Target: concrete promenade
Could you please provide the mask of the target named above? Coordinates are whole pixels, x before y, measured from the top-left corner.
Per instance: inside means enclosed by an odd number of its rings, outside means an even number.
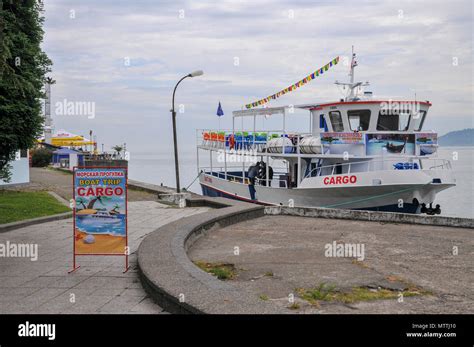
[[[130,270],[124,274],[124,257],[82,256],[76,257],[81,268],[74,273],[66,274],[72,267],[72,218],[56,220],[0,233],[0,244],[37,244],[39,248],[38,261],[25,258],[0,258],[0,313],[161,313],[165,311],[184,313],[462,313],[474,311],[473,272],[473,220],[447,217],[419,216],[391,213],[326,209],[311,209],[261,206],[220,198],[211,198],[185,193],[187,208],[177,208],[168,188],[139,182],[129,181],[129,222]],[[392,296],[383,300],[321,301],[316,304],[309,302],[303,295],[323,284],[330,285],[345,293],[360,289],[364,294],[382,291],[393,293],[420,293],[400,301]],[[72,188],[71,174],[43,169],[32,169],[32,184],[21,188],[27,190],[48,190],[68,201]],[[234,273],[228,281],[222,281],[197,267],[192,261],[207,264],[222,264],[232,267]],[[343,244],[363,246],[363,254],[357,256],[326,256],[327,245],[337,246]]]
[[[453,313],[474,313],[474,264],[473,260],[474,248],[473,229],[349,220],[301,217],[284,215],[266,216],[215,229],[197,240],[188,251],[188,256],[194,261],[218,264],[233,264],[236,274],[233,279],[225,282],[237,292],[246,292],[250,299],[262,298],[280,308],[280,312],[307,313],[422,313],[432,314]],[[333,285],[342,290],[349,290],[354,287],[373,288],[386,288],[397,292],[413,285],[433,294],[403,298],[403,302],[393,299],[355,302],[350,304],[322,301],[319,306],[312,306],[297,295],[297,288],[313,288],[323,283]],[[363,245],[363,257],[348,257],[326,256],[326,246],[350,244]],[[288,296],[291,292],[295,295],[299,309],[289,310]],[[239,250],[237,256],[234,251],[236,246]],[[207,275],[215,281],[215,277]]]
[[[0,314],[11,313],[160,313],[164,311],[150,299],[143,289],[137,274],[136,251],[143,237],[160,226],[182,218],[207,211],[207,207],[199,207],[179,209],[151,201],[137,201],[129,203],[129,222],[130,270],[123,275],[125,258],[114,256],[78,256],[77,260],[81,268],[71,274],[66,273],[72,268],[72,218],[25,227],[0,234],[0,244],[13,243],[38,243],[38,261],[32,261],[27,258],[0,258]]]

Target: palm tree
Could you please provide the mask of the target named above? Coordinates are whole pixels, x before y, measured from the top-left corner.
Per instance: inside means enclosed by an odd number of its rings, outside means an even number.
[[[121,156],[121,153],[124,148],[122,148],[124,147],[120,145],[116,145],[111,148],[115,151],[116,151],[118,156]]]
[[[110,212],[111,213],[115,214],[119,214],[118,208],[119,210],[120,206],[119,204],[115,204],[113,208]]]
[[[46,77],[45,82],[48,84],[55,84],[56,82],[53,78],[49,77]]]
[[[96,201],[98,201],[103,205],[104,205],[102,200],[102,196],[96,196],[96,197],[89,201],[88,206],[87,204],[87,209],[94,209],[94,205]]]
[[[80,197],[76,199],[76,204],[81,204],[83,209],[86,209],[87,208],[85,204],[87,201],[87,200],[81,197]]]
[[[96,197],[89,201],[88,205],[87,206],[88,209],[94,209],[94,206],[97,201],[103,206],[105,206],[105,202],[109,201],[113,198],[106,196],[96,196]]]

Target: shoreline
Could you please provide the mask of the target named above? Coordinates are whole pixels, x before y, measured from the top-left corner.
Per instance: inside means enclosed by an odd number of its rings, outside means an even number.
[[[127,243],[125,242],[127,241],[125,236],[121,236],[105,234],[98,234],[87,233],[76,228],[74,233],[75,237],[75,241],[74,242],[76,255],[83,255],[104,254],[112,255],[113,254],[121,255],[125,255]],[[90,243],[86,243],[85,238],[89,235],[93,235],[94,242]],[[93,246],[93,251],[89,250]]]

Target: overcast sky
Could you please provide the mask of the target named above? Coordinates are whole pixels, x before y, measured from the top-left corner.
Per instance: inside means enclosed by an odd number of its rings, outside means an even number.
[[[245,104],[274,93],[304,77],[337,56],[349,56],[353,44],[359,57],[356,78],[371,83],[370,89],[376,98],[414,99],[415,91],[418,100],[428,100],[433,103],[426,126],[442,134],[452,130],[473,127],[472,42],[472,1],[243,1],[199,1],[47,0],[45,6],[45,32],[44,49],[54,63],[51,76],[58,82],[52,87],[52,110],[55,128],[85,135],[92,129],[106,149],[115,144],[126,142],[130,153],[156,150],[171,151],[171,134],[170,107],[172,90],[177,80],[188,72],[199,69],[205,70],[203,76],[185,80],[177,91],[177,104],[184,104],[184,113],[178,115],[179,141],[185,149],[193,149],[196,128],[217,127],[216,105],[221,101],[225,114],[221,121],[221,127],[231,128],[231,111],[239,109]],[[347,80],[348,66],[339,64],[322,76],[273,102],[271,106],[338,100],[343,95],[333,82]],[[55,115],[56,103],[64,100],[95,103],[95,118],[90,119],[85,115]],[[305,112],[295,114],[291,126],[307,127],[308,121]]]

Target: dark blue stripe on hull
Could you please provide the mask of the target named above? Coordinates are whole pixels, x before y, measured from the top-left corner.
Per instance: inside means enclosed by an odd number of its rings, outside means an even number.
[[[222,193],[213,189],[210,188],[206,186],[201,184],[202,192],[204,196],[215,197],[224,197]],[[225,197],[227,197],[226,195]]]

